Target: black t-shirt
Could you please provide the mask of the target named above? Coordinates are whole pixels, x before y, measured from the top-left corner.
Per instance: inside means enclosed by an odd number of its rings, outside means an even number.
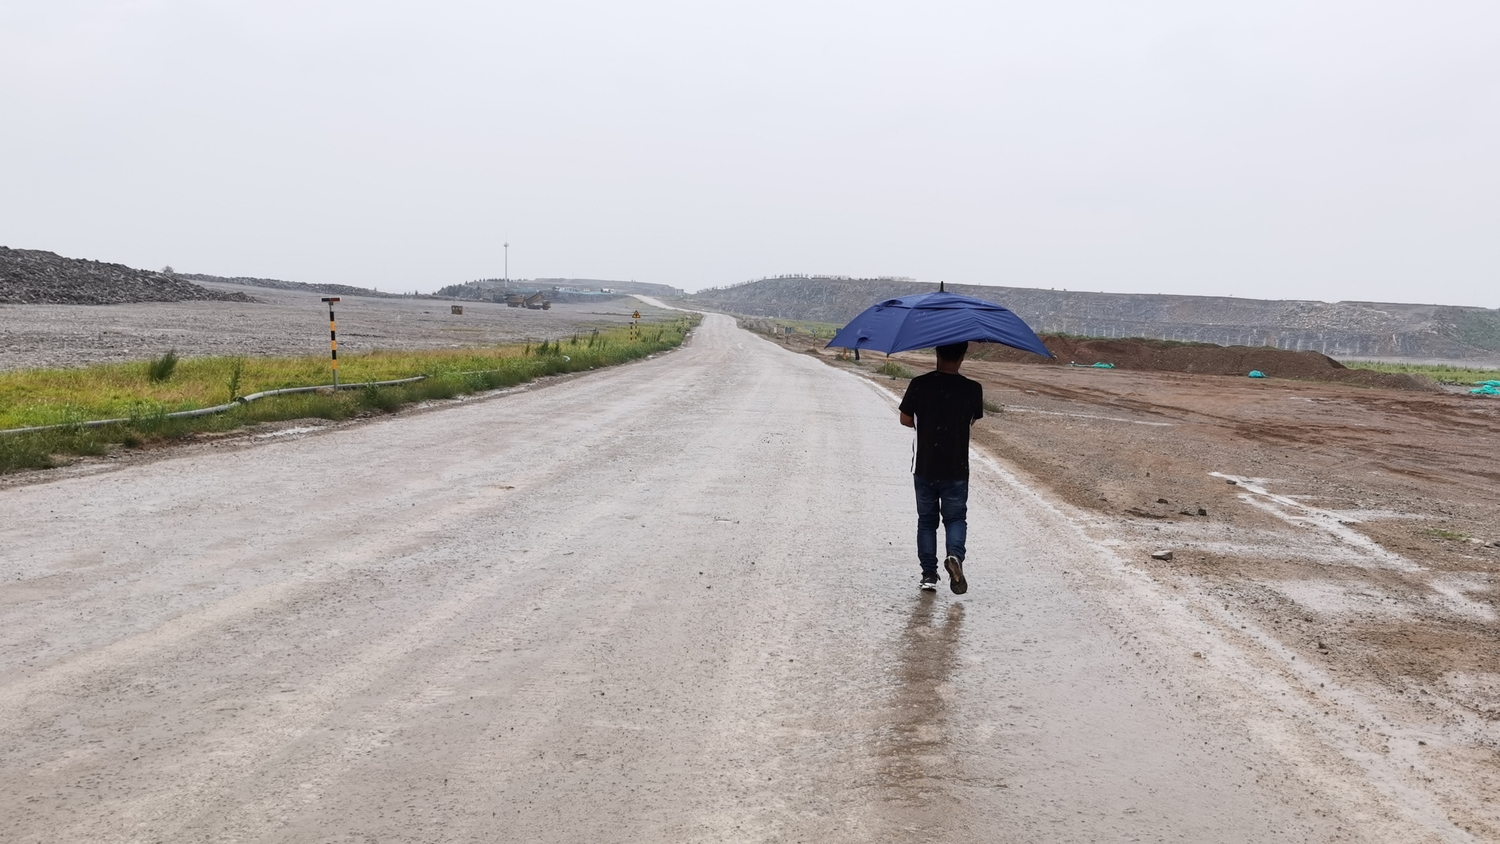
[[[915,417],[917,437],[914,475],[935,480],[956,480],[969,478],[968,450],[970,427],[973,421],[983,417],[982,385],[959,374],[933,371],[912,379],[900,405],[900,412]]]

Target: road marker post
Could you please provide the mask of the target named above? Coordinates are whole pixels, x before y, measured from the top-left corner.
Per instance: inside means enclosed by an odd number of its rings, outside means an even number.
[[[324,297],[320,300],[328,304],[329,310],[331,357],[334,383],[335,388],[339,386],[336,331],[336,324],[333,305],[340,301],[340,297]]]
[[[640,339],[639,330],[639,322],[641,316],[638,310],[634,310],[632,317],[633,323],[632,321],[631,334],[632,339],[637,341]]]

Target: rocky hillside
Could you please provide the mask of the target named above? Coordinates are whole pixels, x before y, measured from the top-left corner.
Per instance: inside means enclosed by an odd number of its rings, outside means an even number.
[[[436,295],[442,297],[491,301],[497,296],[503,299],[505,294],[518,292],[528,294],[541,291],[554,301],[582,301],[608,290],[613,294],[637,294],[655,296],[683,296],[684,290],[663,284],[599,279],[559,278],[537,278],[533,279],[481,279],[447,286],[438,290]],[[550,295],[559,290],[566,295],[560,296]]]
[[[179,277],[115,264],[63,257],[50,252],[34,250],[15,250],[0,246],[0,303],[23,304],[70,304],[93,305],[141,302],[167,302],[205,300],[249,302],[254,300],[245,294],[211,290]]]
[[[1500,358],[1500,310],[1432,305],[1242,299],[1233,297],[1095,293],[948,284],[949,291],[997,302],[1013,310],[1038,331],[1092,337],[1138,337],[1210,343],[1227,346],[1267,346],[1300,351],[1309,350],[1335,357],[1396,357],[1462,360]],[[695,293],[685,300],[699,306],[745,315],[844,323],[866,307],[882,299],[936,290],[938,285],[907,280],[799,277],[768,279]]]
[[[596,291],[606,287],[617,293],[649,295],[653,296],[680,296],[685,294],[682,289],[663,284],[645,282],[574,278],[538,278],[531,280],[534,284],[545,289],[552,287],[572,288],[586,292]]]
[[[386,293],[367,288],[338,284],[314,284],[282,280],[247,277],[223,277],[201,274],[177,274],[176,277],[198,282],[220,283],[320,293],[331,296],[357,296],[395,298],[401,298],[402,294]]]

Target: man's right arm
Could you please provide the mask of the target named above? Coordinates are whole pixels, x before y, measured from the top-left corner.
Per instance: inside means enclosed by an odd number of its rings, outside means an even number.
[[[900,421],[903,426],[914,428],[915,424],[914,414],[916,409],[916,402],[913,394],[916,383],[914,381],[909,383],[899,406]]]

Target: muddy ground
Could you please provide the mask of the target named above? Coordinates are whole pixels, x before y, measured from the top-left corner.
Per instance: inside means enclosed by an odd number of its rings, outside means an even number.
[[[252,303],[191,302],[108,305],[0,305],[0,369],[76,366],[154,358],[174,348],[183,357],[235,355],[257,356],[326,354],[328,350],[328,311],[319,294],[226,284],[205,284],[213,289],[244,292],[259,301]],[[464,302],[462,315],[451,314],[451,301],[364,297],[342,297],[335,310],[340,350],[350,354],[377,349],[430,349],[551,339],[596,327],[627,324],[637,308],[648,321],[667,313],[630,297],[585,304],[557,303],[549,311],[509,308],[502,304]]]
[[[1303,689],[1308,717],[1352,718],[1361,743],[1373,754],[1406,756],[1410,773],[1442,796],[1446,811],[1483,840],[1500,840],[1500,470],[1500,401],[1470,396],[1303,381],[968,361],[963,373],[984,383],[987,399],[1004,407],[977,425],[975,439],[1035,485],[1066,499],[1097,538],[1159,584],[1190,596],[1206,629],[1244,640]],[[916,373],[932,369],[931,355],[896,355]],[[833,353],[794,339],[789,344],[846,369]],[[882,361],[866,360],[862,369],[900,395],[905,383],[869,372]],[[1331,705],[1318,691],[1336,685],[1354,695]],[[1172,551],[1171,560],[1152,559],[1157,551]]]

